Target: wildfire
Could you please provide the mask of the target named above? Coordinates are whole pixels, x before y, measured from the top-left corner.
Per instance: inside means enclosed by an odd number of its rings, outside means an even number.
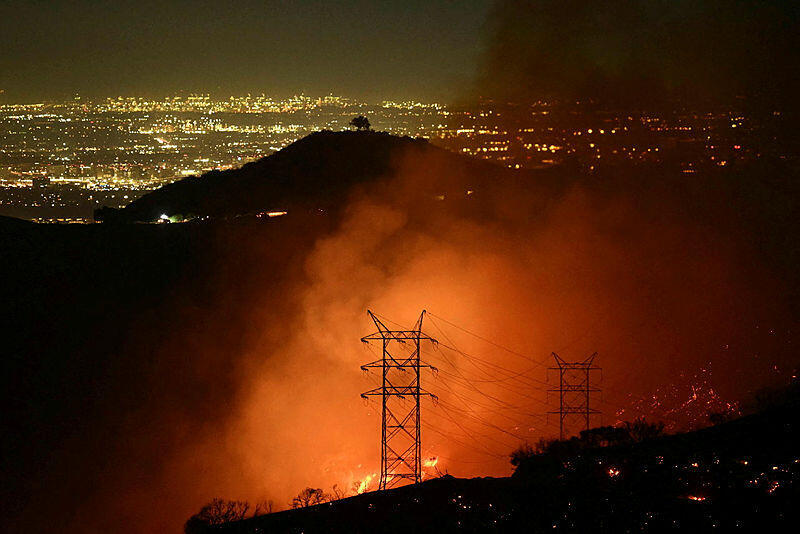
[[[426,468],[435,468],[438,463],[438,457],[432,457],[427,459],[423,460],[423,467]]]
[[[369,474],[362,479],[358,485],[356,492],[357,494],[361,494],[367,491],[369,486],[376,476],[376,474]]]
[[[742,412],[738,402],[724,399],[714,387],[710,365],[706,365],[691,375],[687,373],[679,373],[679,380],[668,385],[659,387],[649,398],[633,400],[632,411],[644,414],[648,414],[657,419],[663,418],[667,424],[667,429],[685,428],[694,429],[709,425],[709,414],[718,413],[724,416],[736,416]],[[626,410],[622,409],[616,412],[617,417],[622,418]]]
[[[287,214],[289,212],[285,211],[270,211],[268,212],[260,212],[256,214],[257,219],[258,218],[262,218],[266,217],[271,218],[283,216]]]

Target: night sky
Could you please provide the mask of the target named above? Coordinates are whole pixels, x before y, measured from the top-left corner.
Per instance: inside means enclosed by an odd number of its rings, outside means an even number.
[[[425,0],[383,1],[241,1],[173,0],[126,2],[76,0],[34,1],[10,1],[0,2],[0,90],[5,90],[4,101],[23,101],[70,96],[109,96],[124,95],[163,96],[182,91],[196,91],[222,95],[260,93],[281,96],[302,92],[313,95],[332,93],[371,100],[416,98],[423,99],[445,99],[474,77],[490,1],[430,2]]]
[[[451,103],[482,97],[516,100],[598,98],[625,105],[649,104],[658,99],[731,103],[743,97],[760,100],[784,109],[793,106],[800,88],[796,66],[800,61],[800,7],[790,0],[610,0],[603,2],[584,0],[346,1],[270,1],[240,0],[229,2],[173,0],[130,2],[59,0],[51,2],[10,0],[0,4],[0,96],[5,102],[26,102],[67,97],[162,96],[191,92],[225,96],[251,93],[282,97],[303,92],[310,95],[336,94],[370,101],[415,99]]]
[[[749,105],[762,105],[771,111],[796,109],[800,86],[797,67],[800,62],[800,3],[787,0],[607,0],[600,2],[581,0],[499,0],[493,4],[487,22],[487,45],[482,57],[476,86],[480,94],[517,101],[544,99],[580,100],[593,99],[618,107],[686,104],[705,109],[719,105],[738,108],[744,100]]]

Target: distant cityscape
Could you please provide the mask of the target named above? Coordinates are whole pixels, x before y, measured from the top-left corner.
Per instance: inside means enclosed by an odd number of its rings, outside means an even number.
[[[333,95],[314,97],[302,95],[284,99],[250,95],[217,100],[207,95],[188,95],[155,100],[131,97],[89,101],[78,97],[64,102],[25,104],[0,104],[0,214],[25,218],[40,222],[91,222],[94,209],[103,206],[120,207],[167,183],[215,169],[229,169],[266,156],[316,130],[347,130],[354,115],[367,115],[373,129],[403,136],[422,137],[451,151],[491,160],[512,168],[532,169],[568,163],[585,172],[596,172],[607,166],[655,163],[669,165],[686,174],[767,158],[787,159],[784,148],[774,140],[784,117],[777,111],[752,115],[733,110],[706,112],[677,111],[663,114],[635,114],[596,109],[591,104],[538,102],[526,105],[500,104],[488,100],[470,108],[431,103],[386,101],[373,105]]]

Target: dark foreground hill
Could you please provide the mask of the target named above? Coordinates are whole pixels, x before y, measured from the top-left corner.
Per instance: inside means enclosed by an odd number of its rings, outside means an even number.
[[[233,534],[307,532],[544,532],[561,531],[580,532],[745,531],[792,532],[800,515],[795,505],[800,497],[800,418],[797,414],[800,397],[795,390],[781,405],[759,413],[699,431],[663,437],[634,445],[591,449],[564,456],[549,453],[527,456],[511,478],[458,479],[448,476],[384,492],[373,492],[317,506],[275,513],[196,531]]]
[[[0,215],[0,232],[9,232],[13,231],[22,230],[28,228],[33,224],[27,221],[13,217],[4,216]]]
[[[431,178],[421,180],[422,189],[414,192],[430,195],[446,193],[447,187],[444,176],[463,184],[481,185],[510,179],[507,169],[478,160],[455,154],[429,144],[426,140],[392,136],[377,132],[341,132],[321,131],[310,135],[269,156],[236,169],[209,172],[201,176],[190,177],[163,187],[136,200],[121,210],[100,209],[95,216],[106,221],[153,222],[163,214],[189,219],[197,217],[230,217],[267,211],[304,210],[325,211],[336,210],[355,186],[395,177],[409,160],[424,161],[425,171]]]

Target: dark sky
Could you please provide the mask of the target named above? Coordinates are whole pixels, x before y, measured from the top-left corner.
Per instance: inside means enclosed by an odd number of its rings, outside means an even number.
[[[660,101],[706,104],[737,102],[742,99],[784,110],[795,107],[800,86],[798,72],[800,59],[800,1],[788,0],[498,0],[492,5],[486,26],[486,50],[481,62],[476,91],[485,95],[512,100],[543,99],[583,99],[587,97],[625,106],[652,105]]]
[[[474,78],[490,0],[446,1],[409,0],[397,1],[275,1],[237,0],[233,1],[175,0],[124,2],[75,0],[5,0],[0,5],[0,85],[4,101],[28,101],[66,96],[166,95],[181,91],[204,91],[223,95],[264,92],[273,95],[334,93],[373,100],[388,98],[441,99]]]
[[[105,97],[123,95],[162,96],[183,92],[208,92],[220,96],[252,92],[280,96],[304,92],[312,96],[332,93],[374,101],[409,98],[450,102],[481,96],[515,100],[598,98],[625,105],[649,105],[657,101],[732,102],[744,96],[783,110],[795,104],[800,87],[797,65],[800,61],[800,2],[793,0],[468,0],[235,1],[173,0],[126,2],[75,0],[34,1],[0,0],[0,88],[3,101],[30,101],[76,95]]]

